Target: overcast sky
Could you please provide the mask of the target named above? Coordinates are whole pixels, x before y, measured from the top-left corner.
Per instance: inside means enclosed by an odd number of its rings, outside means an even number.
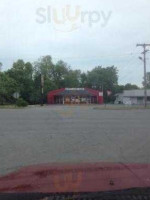
[[[19,0],[0,0],[0,60],[3,64],[3,71],[11,67],[13,62],[18,59],[22,59],[33,62],[43,55],[52,55],[54,63],[61,58],[75,69],[80,69],[84,71],[90,70],[96,66],[101,65],[104,67],[114,65],[119,69],[119,83],[124,84],[129,82],[141,85],[143,74],[143,63],[138,58],[143,49],[135,46],[138,43],[150,43],[150,0],[91,0]],[[147,68],[150,72],[150,63],[147,59]],[[148,53],[146,58],[150,59],[150,53]]]

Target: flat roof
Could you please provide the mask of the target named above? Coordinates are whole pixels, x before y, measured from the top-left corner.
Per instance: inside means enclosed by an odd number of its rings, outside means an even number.
[[[123,95],[125,97],[144,97],[144,89],[140,89],[142,90],[124,90]],[[148,89],[147,92],[147,96],[150,96],[150,89]]]

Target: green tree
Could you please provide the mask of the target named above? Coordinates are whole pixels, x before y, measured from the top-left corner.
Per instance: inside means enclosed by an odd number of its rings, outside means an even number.
[[[81,83],[80,76],[81,78],[81,71],[79,70],[69,70],[68,75],[67,73],[67,77],[66,75],[64,82],[65,80],[65,87],[74,88],[76,88],[80,87]]]
[[[70,67],[67,65],[68,64],[64,62],[60,60],[60,61],[57,62],[53,70],[53,80],[57,88],[62,88],[66,86],[65,83],[66,80],[69,74]]]
[[[34,63],[34,68],[35,76],[37,75],[41,75],[41,74],[45,76],[43,77],[46,77],[51,78],[53,73],[54,68],[54,64],[53,64],[51,56],[48,55],[48,56],[41,57],[39,60]]]
[[[11,103],[13,103],[13,93],[16,91],[17,85],[16,81],[8,76],[5,72],[0,72],[0,104]]]
[[[51,56],[46,56],[41,58],[36,62],[34,64],[34,85],[35,89],[34,93],[37,93],[33,96],[36,98],[35,102],[38,99],[40,99],[41,87],[41,73],[44,77],[44,98],[46,102],[47,94],[49,91],[61,88],[68,87],[79,87],[80,85],[80,79],[81,71],[79,70],[71,70],[67,63],[66,63],[61,60],[59,61],[55,64],[52,61],[52,60]]]
[[[139,89],[139,87],[137,85],[128,83],[124,86],[124,90],[130,90]]]
[[[93,87],[98,89],[102,89],[103,88],[105,90],[113,90],[116,84],[117,86],[118,82],[118,73],[117,68],[113,67],[115,66],[104,68],[103,69],[100,65],[99,67],[94,68],[92,71],[88,72],[88,85],[89,87]]]
[[[150,72],[147,72],[147,77],[146,75],[147,79],[147,88],[150,89]]]
[[[80,86],[85,88],[86,87],[88,86],[88,80],[87,73],[81,73],[80,78],[80,82],[81,82]]]
[[[123,85],[116,85],[115,90],[115,94],[119,93],[123,93],[124,89],[125,91],[125,86]]]
[[[40,103],[41,95],[41,75],[43,75],[44,79],[44,100],[46,103],[47,93],[51,90],[57,89],[57,87],[55,83],[54,85],[55,80],[54,76],[55,72],[55,65],[53,64],[51,56],[48,55],[48,56],[41,57],[38,61],[34,63],[34,90],[32,94],[32,101],[35,103]]]
[[[95,67],[92,71],[88,72],[87,77],[87,83],[88,87],[104,91],[104,98],[105,102],[108,101],[112,101],[112,99],[107,97],[107,90],[111,90],[113,94],[115,93],[115,89],[118,84],[118,73],[117,68],[113,66],[111,67],[104,68],[101,66]]]
[[[83,73],[79,70],[72,70],[70,66],[66,63],[61,60],[54,64],[51,56],[47,55],[47,56],[42,57],[36,61],[33,65],[30,62],[26,63],[22,60],[19,60],[14,63],[11,69],[6,72],[7,77],[5,81],[8,85],[12,82],[15,82],[15,87],[13,87],[14,92],[18,92],[22,95],[20,96],[29,103],[33,103],[35,104],[40,103],[41,95],[41,74],[44,78],[44,97],[45,103],[47,98],[47,93],[52,90],[68,87],[70,88],[77,87],[87,87],[104,91],[104,95],[105,101],[113,101],[113,95],[109,99],[107,95],[107,90],[111,90],[113,94],[121,92],[125,89],[135,89],[139,88],[135,85],[127,84],[124,86],[118,86],[118,72],[116,67],[112,66],[104,68],[101,66],[96,67],[92,70],[87,72],[88,73]],[[12,96],[12,91],[11,93],[7,88],[8,93]]]
[[[22,98],[25,100],[29,102],[31,102],[31,100],[30,98],[33,91],[33,68],[32,64],[28,62],[26,63],[22,60],[18,60],[18,61],[14,63],[12,68],[11,69],[7,71],[7,75],[11,78],[15,80],[17,84],[16,92],[19,92]]]

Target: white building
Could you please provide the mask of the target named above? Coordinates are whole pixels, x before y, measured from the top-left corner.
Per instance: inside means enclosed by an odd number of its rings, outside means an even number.
[[[144,105],[144,90],[124,90],[124,92],[119,94],[116,94],[116,97],[115,104],[119,104],[132,105]],[[147,90],[147,101],[150,106],[150,90]]]

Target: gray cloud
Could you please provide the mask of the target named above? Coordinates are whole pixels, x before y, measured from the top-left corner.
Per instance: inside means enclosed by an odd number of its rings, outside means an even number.
[[[59,58],[64,60],[70,64],[74,69],[79,68],[84,71],[92,69],[95,65],[104,65],[102,66],[114,65],[118,66],[120,78],[118,82],[123,83],[132,82],[140,85],[142,81],[143,73],[142,63],[137,59],[142,49],[136,47],[136,43],[145,42],[150,42],[150,28],[149,24],[150,14],[149,10],[150,4],[150,0],[128,0],[124,1],[116,0],[107,0],[103,1],[95,0],[91,1],[83,0],[82,2],[78,0],[63,0],[59,1],[49,0],[12,0],[1,0],[0,5],[0,24],[1,28],[0,35],[0,61],[3,62],[3,70],[8,69],[16,59],[21,58],[32,62],[41,56],[51,54],[56,62]],[[58,26],[54,23],[46,23],[40,24],[36,22],[37,17],[36,12],[38,8],[45,8],[49,7],[58,9],[59,12],[67,5],[70,5],[72,9],[72,15],[74,15],[74,9],[76,6],[80,6],[81,10],[91,12],[103,13],[103,17],[107,19],[107,15],[111,10],[111,15],[109,20],[103,28],[100,19],[101,15],[95,14],[96,18],[92,18],[93,22],[92,26],[89,26],[88,23],[81,24],[80,22],[74,23],[70,30],[70,23]],[[148,69],[150,72],[150,63],[148,60]],[[62,13],[58,12],[60,18]]]

